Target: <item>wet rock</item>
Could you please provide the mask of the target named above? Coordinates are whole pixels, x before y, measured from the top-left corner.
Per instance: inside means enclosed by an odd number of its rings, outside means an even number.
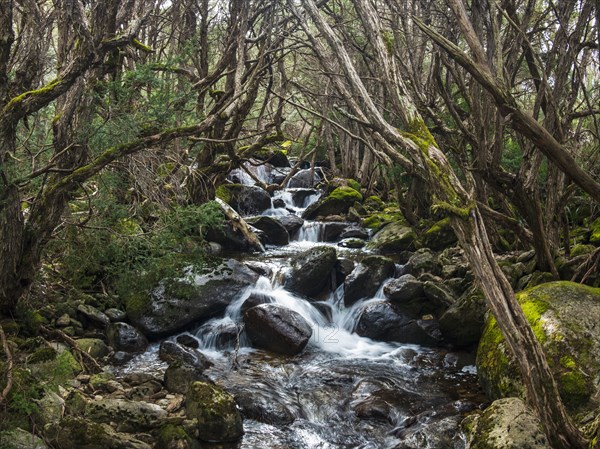
[[[353,271],[355,267],[355,263],[350,259],[342,257],[337,260],[336,265],[336,275],[337,285],[341,285],[344,281],[347,276]]]
[[[154,449],[198,449],[199,447],[198,442],[190,436],[183,426],[179,426],[172,424],[168,424],[160,429]]]
[[[410,274],[405,274],[396,279],[393,279],[384,286],[384,293],[392,302],[403,303],[411,301],[415,299],[424,297],[423,283]]]
[[[231,259],[212,267],[198,267],[182,278],[176,279],[165,279],[154,289],[148,297],[137,295],[130,298],[127,302],[127,312],[131,322],[150,338],[164,337],[182,330],[191,324],[201,322],[219,314],[250,285],[254,285],[259,275],[243,264],[235,260]]]
[[[211,322],[207,323],[200,328],[197,335],[201,335],[203,340],[207,346],[220,350],[231,349],[237,346],[241,326],[233,322]]]
[[[203,373],[203,369],[180,362],[174,362],[165,370],[164,379],[164,384],[166,389],[171,392],[174,393],[186,394],[191,384],[197,381],[210,381]]]
[[[278,217],[279,222],[283,225],[288,232],[289,236],[293,236],[302,226],[304,224],[304,220],[299,216],[292,214],[287,215]]]
[[[397,253],[405,250],[414,249],[415,243],[417,237],[415,232],[403,222],[400,221],[391,223],[375,234],[369,243],[368,248],[375,250],[383,254]]]
[[[104,423],[116,422],[118,431],[141,431],[159,427],[163,424],[168,413],[158,405],[141,401],[133,401],[125,399],[102,399],[88,402],[85,408],[85,417],[91,419],[95,422]]]
[[[322,173],[320,169],[305,169],[303,170],[299,170],[296,174],[292,176],[288,182],[287,187],[290,188],[301,188],[306,189],[315,187],[322,179]]]
[[[273,272],[272,268],[266,263],[265,263],[258,261],[246,261],[245,264],[247,266],[253,271],[260,275],[260,276],[264,276],[269,278],[272,276]]]
[[[188,334],[181,334],[183,335],[179,335],[176,339],[177,343],[178,343],[183,346],[194,349],[198,349],[199,348],[199,344],[198,340],[194,337]]]
[[[239,184],[223,184],[217,188],[216,196],[228,204],[241,215],[256,215],[271,207],[271,196],[262,188],[255,186],[250,186]]]
[[[482,334],[485,321],[485,314],[487,309],[484,297],[479,291],[471,291],[459,298],[440,318],[440,329],[445,340],[454,345],[459,346],[468,346],[478,342]]]
[[[264,423],[276,426],[286,426],[292,424],[295,420],[295,413],[289,406],[267,395],[257,394],[247,391],[234,392],[235,399],[241,410],[242,416],[246,419],[252,419]]]
[[[20,428],[10,430],[0,433],[0,447],[8,449],[47,449],[48,447],[42,439],[35,435]]]
[[[69,326],[71,323],[71,317],[67,314],[66,313],[62,315],[56,320],[56,326],[62,328]]]
[[[84,338],[76,340],[75,341],[76,346],[82,351],[90,355],[96,359],[101,358],[107,356],[110,350],[106,344],[101,339],[91,338]]]
[[[57,425],[53,426],[45,432],[46,436],[54,447],[59,447],[62,449],[103,449],[107,448],[114,449],[151,449],[151,446],[126,433],[118,432],[114,431],[109,425],[90,421],[81,417],[67,416]]]
[[[474,449],[546,449],[550,447],[540,422],[533,412],[526,407],[522,400],[515,398],[507,398],[495,401],[480,415],[471,415],[463,421],[462,426],[467,434],[467,447]]]
[[[159,358],[164,361],[169,363],[178,362],[184,363],[201,369],[206,369],[213,365],[211,361],[202,353],[195,349],[183,346],[175,342],[166,340],[161,343],[159,349]]]
[[[96,308],[90,305],[86,304],[80,304],[77,308],[78,314],[89,322],[96,325],[105,326],[109,324],[110,320],[107,315],[100,311]]]
[[[134,327],[128,324],[119,322],[109,324],[107,331],[107,338],[109,343],[116,351],[135,352],[143,352],[149,343],[144,335]]]
[[[435,251],[439,251],[457,242],[457,238],[450,224],[449,218],[445,218],[437,222],[422,235],[420,240],[423,246],[431,249]]]
[[[600,361],[596,355],[600,353],[600,329],[597,324],[600,313],[600,290],[571,282],[560,281],[543,284],[518,293],[517,297],[534,332],[541,344],[559,389],[562,398],[569,410],[579,412],[598,408],[600,387],[596,380],[600,371]],[[477,370],[480,381],[488,397],[495,399],[510,396],[523,395],[524,389],[519,372],[502,334],[493,318],[488,317],[477,353]]]
[[[344,281],[344,302],[347,307],[350,306],[362,298],[371,298],[375,295],[383,281],[395,274],[395,265],[392,260],[381,256],[368,256],[362,260]]]
[[[254,292],[245,300],[240,309],[240,313],[243,315],[246,311],[255,306],[263,304],[267,304],[275,302],[275,299],[271,296],[266,294]]]
[[[323,240],[327,242],[334,242],[339,240],[341,234],[349,225],[345,222],[329,222],[325,224],[323,232]]]
[[[266,148],[264,147],[252,152],[251,156],[259,161],[266,162],[274,167],[278,167],[283,168],[290,167],[289,161],[285,153],[279,149],[273,148]]]
[[[120,322],[124,321],[127,317],[126,312],[122,310],[114,308],[109,308],[104,312],[111,322]]]
[[[355,331],[359,335],[381,341],[393,341],[403,343],[411,343],[425,345],[425,346],[438,345],[441,341],[441,335],[439,331],[437,320],[420,320],[414,319],[408,315],[394,304],[386,301],[381,301],[366,305],[361,312]]]
[[[244,252],[253,250],[253,244],[243,235],[235,229],[229,221],[225,221],[222,225],[207,227],[205,238],[211,244],[215,244],[220,245],[221,248],[212,247],[211,251],[214,250],[211,254],[219,254],[221,249],[226,249],[234,251]],[[260,237],[256,234],[257,239]]]
[[[348,238],[341,240],[338,244],[338,246],[346,248],[357,249],[362,248],[366,246],[366,242],[364,240],[356,238]]]
[[[293,257],[290,262],[291,267],[286,276],[285,283],[285,288],[296,293],[308,296],[318,295],[329,283],[331,278],[331,273],[336,264],[336,252],[335,248],[324,246],[316,246],[302,253]]]
[[[362,195],[354,189],[350,187],[337,187],[332,193],[309,206],[302,215],[303,218],[311,220],[321,217],[326,217],[334,215],[341,215],[346,214],[352,205],[356,202],[362,202]]]
[[[292,197],[292,201],[295,207],[299,207],[300,208],[308,206],[307,201],[308,203],[310,197],[318,194],[318,191],[316,189],[308,188],[299,188],[290,190]]]
[[[262,231],[263,231],[266,238],[266,243],[282,246],[289,244],[289,235],[287,230],[278,219],[268,216],[261,216],[248,219],[247,222]]]
[[[185,402],[185,406],[188,418],[197,419],[198,425],[199,438],[203,441],[212,442],[230,442],[239,440],[244,434],[241,416],[234,399],[230,394],[215,385],[205,382],[194,382],[188,391]]]
[[[294,311],[278,305],[272,304],[262,304],[247,310],[244,314],[244,319],[245,327],[248,337],[254,346],[271,351],[288,355],[294,355],[300,353],[304,348],[308,342],[312,334],[312,330],[309,324],[301,315]]]
[[[273,206],[273,208],[285,208],[286,206],[286,204],[284,200],[280,198],[277,198],[272,200]]]
[[[425,297],[431,301],[431,303],[441,310],[445,310],[446,309],[456,302],[456,299],[451,291],[442,283],[440,278],[433,280],[429,280],[423,283],[423,290]]]
[[[426,248],[421,248],[411,255],[405,267],[405,271],[417,277],[424,273],[437,274],[440,272],[440,267],[437,258],[433,252]]]
[[[367,230],[361,227],[357,226],[350,226],[345,228],[338,238],[343,239],[348,239],[350,238],[366,240],[370,237]]]

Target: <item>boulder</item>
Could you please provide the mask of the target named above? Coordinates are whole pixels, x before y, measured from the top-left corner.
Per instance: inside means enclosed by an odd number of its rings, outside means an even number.
[[[323,240],[327,242],[334,242],[340,239],[341,234],[349,225],[345,222],[328,222],[324,224],[323,236]]]
[[[352,205],[356,202],[362,202],[362,195],[354,189],[350,187],[338,187],[329,195],[310,205],[305,211],[302,216],[305,219],[313,220],[319,217],[325,217],[333,215],[341,215],[346,214]]]
[[[206,266],[189,269],[184,277],[177,279],[165,279],[148,295],[138,293],[127,300],[127,313],[132,323],[150,338],[164,337],[185,329],[187,326],[204,321],[216,315],[223,313],[227,306],[234,300],[249,286],[254,284],[259,277],[257,273],[238,261],[232,259],[210,266]]]
[[[233,392],[237,403],[240,407],[242,416],[246,419],[252,419],[259,422],[277,426],[287,426],[293,423],[296,417],[296,412],[284,401],[278,401],[268,395],[257,394],[244,388],[239,387]]]
[[[534,332],[543,349],[554,377],[557,382],[562,399],[569,410],[578,412],[597,408],[600,389],[600,361],[597,356],[600,352],[600,328],[597,321],[600,316],[600,289],[570,282],[561,281],[543,284],[518,293],[517,297]],[[510,396],[523,395],[524,388],[516,365],[494,318],[489,316],[477,352],[477,369],[481,384],[490,398],[495,399]]]
[[[81,304],[77,307],[77,311],[79,315],[92,324],[97,325],[103,327],[109,324],[110,320],[107,315],[100,311],[96,308],[90,305],[86,304]]]
[[[81,417],[67,416],[61,420],[59,424],[53,426],[45,431],[45,435],[53,447],[58,447],[62,449],[151,449],[151,446],[144,442],[137,439],[129,434],[115,431],[108,425],[90,421]]]
[[[331,278],[331,271],[335,268],[337,255],[335,248],[327,246],[316,246],[299,254],[292,258],[290,262],[291,266],[284,283],[285,288],[293,292],[308,296],[318,295],[328,284]]]
[[[600,246],[600,218],[597,218],[590,226],[590,233],[589,242],[594,245],[599,246]]]
[[[149,343],[144,335],[134,327],[126,323],[119,322],[109,324],[107,331],[107,338],[109,343],[116,351],[135,352],[143,352]]]
[[[174,362],[169,365],[164,374],[164,385],[167,390],[173,393],[186,394],[191,384],[197,381],[210,381],[204,374],[203,369],[180,362]]]
[[[109,318],[111,322],[116,322],[123,321],[125,320],[127,316],[125,311],[118,309],[114,308],[110,308],[104,311],[105,315]]]
[[[372,298],[377,292],[383,282],[388,278],[393,276],[395,272],[395,265],[392,260],[381,256],[368,256],[362,260],[346,278],[344,282],[344,302],[347,307],[352,305],[362,298]]]
[[[435,251],[439,251],[457,242],[457,238],[450,224],[449,218],[445,218],[437,222],[422,235],[420,239],[422,246],[429,248]]]
[[[78,349],[82,351],[87,353],[96,359],[104,357],[108,355],[110,351],[108,347],[103,340],[95,338],[84,338],[75,340],[75,343]]]
[[[338,243],[338,246],[345,248],[355,249],[359,249],[365,247],[366,245],[366,241],[358,238],[347,238],[342,240]]]
[[[256,186],[250,186],[239,184],[223,184],[216,189],[216,196],[228,204],[241,215],[256,215],[271,207],[271,197],[268,192],[261,188]]]
[[[264,232],[266,239],[266,243],[282,246],[289,244],[289,234],[285,226],[276,218],[269,216],[259,216],[248,219],[247,222],[256,228]]]
[[[230,394],[213,384],[199,381],[193,383],[190,387],[186,396],[185,405],[187,416],[191,419],[197,419],[197,427],[200,440],[208,442],[232,442],[240,440],[244,433],[243,428],[242,419],[234,399]]]
[[[304,220],[299,216],[292,214],[281,216],[277,217],[279,221],[288,232],[289,236],[293,236],[302,226],[304,224]]]
[[[266,294],[254,292],[245,300],[240,309],[240,313],[243,315],[246,311],[253,307],[263,304],[267,304],[275,302],[275,299],[271,296]]]
[[[306,207],[310,204],[308,204],[312,197],[319,195],[319,193],[316,189],[310,188],[297,188],[290,190],[292,197],[292,201],[295,207],[302,208]]]
[[[211,246],[219,245],[221,248],[213,248],[210,253],[217,254],[224,248],[229,250],[243,252],[250,251],[254,249],[253,243],[248,240],[246,236],[242,234],[234,228],[230,222],[225,220],[222,224],[216,224],[207,228],[206,231],[205,238]],[[257,241],[259,238],[258,233],[257,235],[255,231]],[[251,228],[251,232],[257,228]]]
[[[159,349],[159,358],[164,361],[169,363],[180,362],[203,370],[208,368],[213,365],[206,356],[198,350],[184,346],[175,342],[166,340],[161,343]]]
[[[294,355],[300,353],[307,344],[312,334],[312,330],[309,324],[301,315],[294,311],[275,304],[262,304],[247,310],[244,314],[244,321],[247,334],[252,344],[260,348],[279,353],[290,355]]]
[[[339,237],[341,239],[345,239],[352,238],[366,240],[369,238],[369,234],[367,230],[359,226],[352,225],[346,227],[342,232]]]
[[[156,438],[156,443],[153,449],[199,449],[199,442],[191,437],[183,425],[168,424],[161,428]]]
[[[437,278],[432,280],[428,280],[423,283],[424,296],[441,310],[445,310],[457,301],[454,295],[444,284],[441,279]]]
[[[360,316],[355,331],[358,335],[381,341],[391,341],[403,343],[410,343],[424,345],[438,345],[441,341],[441,335],[438,328],[438,324],[436,320],[421,320],[415,319],[408,315],[396,305],[387,301],[379,301],[367,304],[361,311]]]
[[[287,188],[298,188],[309,189],[314,187],[321,181],[322,177],[322,173],[320,169],[303,169],[305,170],[300,170],[288,180]]]
[[[290,167],[290,164],[286,154],[282,150],[274,148],[264,147],[251,152],[250,156],[260,161],[268,163],[275,167],[285,168],[286,167]]]
[[[467,436],[467,449],[547,449],[551,447],[547,439],[542,426],[535,413],[526,407],[523,401],[518,398],[508,398],[495,401],[480,415],[472,415],[463,420],[462,426]]]
[[[238,343],[239,334],[241,326],[231,321],[216,320],[218,321],[210,321],[202,326],[200,328],[197,333],[205,343],[205,346],[218,350],[231,349],[236,347]]]
[[[389,300],[395,304],[397,308],[412,317],[420,317],[426,314],[434,314],[438,315],[439,309],[439,305],[426,298],[424,292],[423,283],[410,274],[406,274],[387,283],[384,288],[384,293]]]
[[[417,236],[415,232],[409,227],[404,224],[404,222],[399,221],[397,222],[391,223],[375,234],[367,246],[369,248],[384,254],[397,253],[405,250],[414,249]]]
[[[117,399],[107,398],[98,400],[90,401],[86,404],[84,413],[85,417],[92,420],[97,423],[117,423],[117,429],[120,431],[134,432],[147,430],[159,427],[163,424],[167,416],[167,412],[158,405],[141,401],[135,401],[124,399]]]
[[[187,334],[184,334],[177,336],[176,341],[179,344],[185,347],[191,348],[194,349],[198,349],[199,347],[199,343],[198,339],[197,339],[191,335]]]
[[[444,312],[440,319],[440,329],[446,341],[456,346],[467,346],[472,345],[478,342],[482,334],[485,322],[485,315],[487,308],[485,300],[482,293],[476,289],[467,293],[461,297]]]
[[[42,439],[35,435],[20,428],[16,428],[8,431],[0,432],[0,447],[7,449],[47,449],[48,447]]]
[[[427,248],[423,248],[414,252],[407,261],[405,269],[408,273],[412,274],[417,277],[424,273],[437,274],[440,272],[440,268],[438,260],[435,254]]]

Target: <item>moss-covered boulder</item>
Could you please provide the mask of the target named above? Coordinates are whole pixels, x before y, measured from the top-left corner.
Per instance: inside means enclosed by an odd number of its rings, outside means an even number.
[[[47,449],[48,447],[42,439],[35,435],[20,428],[16,428],[9,431],[0,432],[0,448],[7,449]]]
[[[597,218],[590,226],[590,235],[589,242],[594,245],[599,246],[600,244],[600,218]]]
[[[194,382],[190,387],[186,397],[185,404],[187,416],[192,419],[197,419],[198,425],[199,439],[208,442],[231,442],[239,440],[244,435],[242,420],[233,396],[215,385],[207,382]]]
[[[263,147],[252,152],[251,156],[260,161],[268,163],[275,167],[290,167],[290,164],[286,154],[282,150],[275,148],[267,147]]]
[[[543,284],[518,293],[517,297],[537,338],[541,343],[554,376],[557,381],[562,399],[570,410],[575,411],[587,410],[597,407],[600,376],[600,360],[596,357],[600,352],[600,290],[579,284],[561,281]],[[490,398],[500,398],[525,394],[517,366],[512,359],[504,338],[493,317],[488,317],[477,353],[477,370],[482,385]]]
[[[325,217],[333,215],[341,215],[346,214],[352,205],[356,202],[361,202],[363,198],[359,192],[351,187],[347,186],[341,186],[332,191],[331,193],[308,207],[303,214],[302,218],[312,220],[321,217]]]
[[[286,275],[285,284],[285,288],[296,293],[309,296],[314,296],[319,294],[327,285],[331,278],[331,272],[335,269],[337,258],[337,254],[335,248],[327,246],[316,246],[295,256],[291,261],[291,265],[290,269]]]
[[[446,218],[437,222],[427,230],[423,234],[420,239],[422,246],[429,248],[435,251],[439,251],[457,242],[457,238],[450,224],[449,218]]]
[[[368,212],[362,217],[361,221],[361,225],[366,228],[371,229],[375,232],[380,230],[387,225],[391,223],[398,222],[404,222],[404,218],[401,212],[398,208],[388,207],[379,212],[379,210],[373,213]]]
[[[389,224],[380,231],[375,234],[367,246],[367,248],[371,249],[383,254],[389,254],[414,249],[416,242],[417,236],[413,229],[409,227],[402,221]]]
[[[487,308],[483,295],[479,290],[475,289],[466,293],[462,296],[444,312],[440,319],[440,329],[445,340],[453,345],[463,347],[473,345],[479,341],[483,331],[485,322],[485,316]]]
[[[94,358],[101,358],[106,356],[109,352],[109,347],[103,342],[105,341],[95,338],[83,338],[74,341],[78,349],[89,354]]]
[[[126,302],[127,314],[133,324],[149,338],[156,338],[171,335],[195,323],[200,323],[220,313],[249,286],[254,284],[260,276],[245,265],[232,259],[209,265],[190,267],[180,278],[168,278],[161,281],[148,293],[141,291],[131,295]]]
[[[84,413],[86,417],[97,423],[117,423],[117,428],[122,431],[141,431],[161,427],[164,423],[168,413],[158,405],[141,401],[135,401],[124,399],[115,399],[107,398],[98,400],[91,401],[86,404]]]
[[[200,449],[201,447],[200,443],[192,438],[183,427],[172,424],[168,424],[159,430],[154,449]]]
[[[471,415],[463,421],[462,426],[467,436],[467,448],[472,449],[549,449],[550,447],[540,422],[533,412],[528,408],[520,398],[507,398],[495,401],[480,415]]]
[[[250,186],[239,184],[223,184],[216,189],[216,196],[228,204],[241,215],[254,215],[259,214],[265,210],[270,208],[272,203],[270,195],[262,188],[255,186]]]

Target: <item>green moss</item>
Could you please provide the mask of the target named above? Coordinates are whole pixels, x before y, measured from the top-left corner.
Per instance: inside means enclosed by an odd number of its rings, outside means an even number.
[[[132,42],[135,47],[145,52],[150,53],[155,51],[149,46],[134,38]]]
[[[22,102],[28,98],[34,96],[46,94],[52,92],[61,82],[60,78],[56,78],[44,86],[39,89],[28,91],[13,98],[9,101],[4,110],[7,112],[18,104]]]
[[[48,361],[53,360],[57,357],[57,353],[55,349],[50,347],[44,347],[37,350],[28,357],[28,362],[32,364],[40,363]]]
[[[597,246],[600,245],[600,218],[598,218],[591,224],[590,229],[590,235],[589,242]]]
[[[583,404],[588,401],[592,392],[587,378],[580,370],[572,370],[561,374],[558,380],[560,394],[566,405],[573,408]]]
[[[400,212],[392,213],[387,213],[379,213],[373,214],[363,219],[362,226],[366,228],[377,230],[381,229],[385,225],[393,222],[402,221],[403,218]]]
[[[380,197],[373,195],[374,196],[370,196],[365,200],[364,204],[365,206],[375,210],[382,210],[384,207],[384,203],[382,199]]]
[[[579,244],[575,245],[571,248],[571,256],[574,257],[590,254],[591,253],[596,249],[594,245]]]
[[[171,424],[167,424],[160,429],[155,447],[155,449],[170,449],[176,447],[188,447],[191,441],[191,437],[187,433],[182,427]],[[183,446],[175,443],[179,441],[184,441],[188,443]]]
[[[348,188],[349,187],[350,187],[360,193],[361,191],[361,187],[360,183],[353,179],[347,179]]]
[[[139,315],[149,310],[152,301],[151,297],[147,292],[143,291],[139,291],[131,294],[131,295],[126,301],[126,312],[130,315]]]
[[[330,199],[340,200],[346,203],[346,202],[351,204],[356,201],[362,202],[363,197],[358,191],[351,187],[342,186],[337,188],[327,197]]]

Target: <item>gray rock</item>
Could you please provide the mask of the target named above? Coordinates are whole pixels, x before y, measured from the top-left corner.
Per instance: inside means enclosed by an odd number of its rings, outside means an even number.
[[[202,441],[213,442],[231,442],[239,440],[244,435],[242,419],[234,399],[230,394],[215,385],[205,382],[194,382],[190,387],[186,396],[185,405],[187,416],[192,419],[197,419],[199,436]]]
[[[210,381],[203,373],[203,369],[197,367],[191,366],[187,364],[179,362],[176,362],[169,365],[169,367],[165,370],[164,381],[165,388],[172,393],[186,394],[192,382],[201,381]]]
[[[402,303],[414,300],[416,298],[420,298],[424,296],[423,283],[410,274],[405,274],[396,279],[394,279],[387,283],[384,288],[384,292],[387,298],[394,302]]]
[[[110,351],[107,345],[101,339],[93,338],[84,338],[75,340],[76,347],[82,351],[87,353],[91,356],[96,359],[104,357],[108,355]]]
[[[302,226],[304,224],[304,220],[299,216],[292,214],[287,215],[278,217],[279,222],[285,227],[288,232],[289,236],[293,236]]]
[[[475,290],[467,293],[458,299],[440,318],[440,329],[445,340],[454,345],[459,346],[468,346],[478,342],[482,334],[485,321],[485,314],[487,309],[484,297],[479,291]]]
[[[353,225],[353,226],[346,227],[340,235],[340,239],[346,239],[350,238],[366,240],[369,238],[369,234],[367,230],[361,227]]]
[[[239,184],[222,184],[217,190],[217,196],[228,204],[241,215],[254,215],[259,214],[265,210],[270,208],[272,203],[270,195],[262,188],[255,186],[250,186]]]
[[[356,267],[347,277],[344,282],[344,302],[346,306],[350,306],[363,298],[370,298],[374,296],[384,280],[394,275],[395,271],[395,265],[392,260],[381,256],[368,256],[361,261]]]
[[[358,238],[345,238],[338,243],[338,246],[346,248],[357,249],[362,248],[366,246],[366,241]]]
[[[337,255],[335,248],[324,246],[316,246],[298,255],[291,259],[291,267],[286,276],[285,283],[285,288],[293,292],[308,296],[318,295],[328,284],[331,278],[331,273],[335,268]]]
[[[282,223],[276,218],[269,216],[260,216],[247,219],[247,222],[263,232],[267,243],[281,246],[289,244],[289,233]]]
[[[212,366],[212,362],[202,353],[195,349],[180,345],[181,344],[171,341],[166,340],[161,343],[159,349],[159,358],[164,361],[169,363],[178,362],[186,364],[203,370]]]
[[[440,267],[436,256],[427,248],[418,249],[414,254],[412,254],[407,263],[405,268],[406,272],[412,274],[417,277],[423,273],[436,274],[440,273]]]
[[[442,310],[446,309],[456,302],[456,299],[453,294],[441,281],[441,278],[436,280],[429,280],[423,283],[423,289],[425,297]]]
[[[109,343],[116,351],[135,352],[143,352],[149,343],[144,335],[134,327],[126,323],[116,322],[110,324],[107,329],[107,338]]]
[[[0,447],[7,449],[47,449],[48,447],[44,441],[39,437],[20,428],[10,430],[0,433]]]
[[[125,320],[127,316],[125,311],[119,309],[113,308],[109,308],[104,312],[111,322],[118,322],[123,321]]]
[[[526,407],[522,400],[515,398],[508,398],[495,401],[480,415],[471,415],[463,421],[462,426],[467,432],[467,448],[472,449],[550,449],[550,445],[547,440],[540,422],[533,412]]]
[[[184,334],[177,336],[176,341],[181,345],[194,349],[198,349],[199,347],[199,341],[194,337],[188,334]]]
[[[196,273],[190,273],[179,279],[165,279],[154,289],[148,298],[132,297],[128,303],[127,312],[131,322],[150,338],[164,337],[185,329],[189,325],[202,322],[212,317],[223,313],[227,306],[234,300],[249,286],[254,284],[259,277],[257,273],[238,261],[231,259],[216,266],[198,268]]]
[[[94,324],[104,326],[108,325],[111,322],[107,315],[100,311],[96,308],[90,305],[86,304],[80,304],[77,308],[77,310],[81,316],[82,316],[88,321]]]
[[[375,234],[369,243],[368,248],[375,250],[383,254],[397,253],[406,250],[410,250],[414,249],[415,243],[417,236],[416,234],[412,229],[402,222],[395,222],[389,224]]]
[[[309,189],[314,187],[320,182],[322,178],[322,174],[320,169],[307,169],[303,170],[299,170],[296,174],[292,176],[288,182],[287,187],[290,188],[298,188]]]
[[[334,242],[340,239],[342,233],[348,226],[347,222],[327,222],[324,227],[323,234],[323,240],[327,242]]]
[[[302,316],[294,311],[278,305],[272,304],[262,304],[247,310],[244,314],[244,318],[245,328],[248,336],[253,345],[260,348],[279,353],[290,355],[294,355],[300,353],[304,348],[308,342],[312,334],[312,330],[310,326]]]
[[[134,401],[123,399],[103,399],[87,402],[85,409],[85,416],[97,423],[107,423],[116,422],[118,431],[141,431],[159,427],[163,425],[168,413],[159,406],[155,404],[139,401]]]

